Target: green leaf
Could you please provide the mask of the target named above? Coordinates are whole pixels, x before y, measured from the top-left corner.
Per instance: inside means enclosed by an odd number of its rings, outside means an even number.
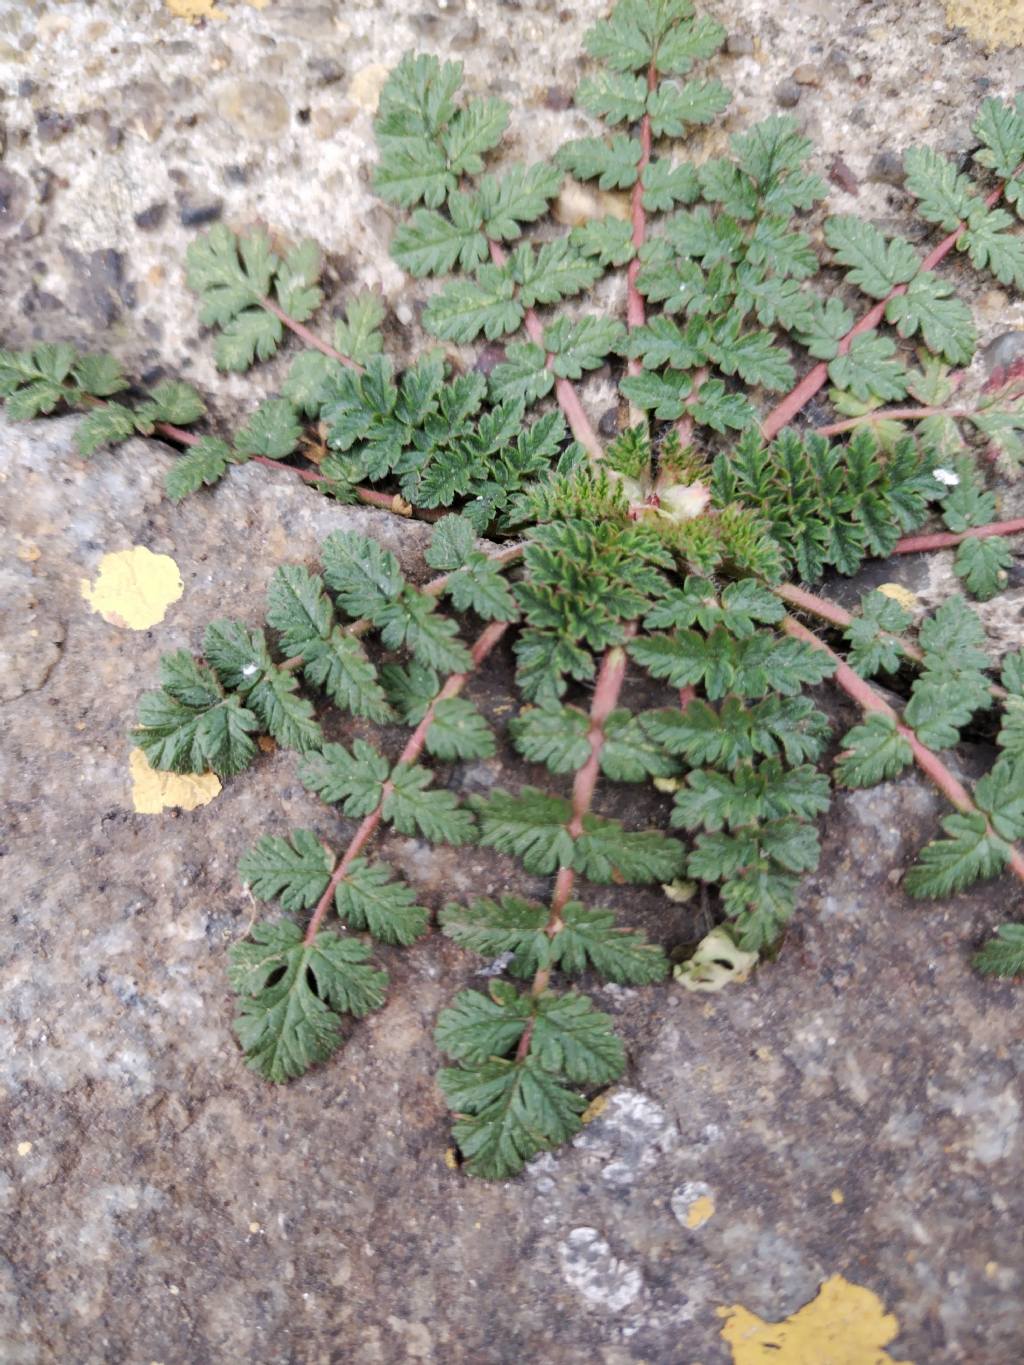
[[[647,96],[647,107],[654,136],[683,137],[689,127],[710,123],[727,108],[731,101],[731,94],[720,81],[712,80],[690,81],[680,87],[669,81],[661,83]]]
[[[340,369],[339,362],[319,351],[307,350],[300,353],[292,363],[281,390],[282,397],[307,418],[317,417],[335,379]]]
[[[700,196],[700,185],[697,171],[692,163],[685,162],[674,165],[666,158],[657,158],[645,167],[641,177],[643,188],[642,204],[646,212],[660,212],[670,210],[676,203],[691,204]]]
[[[544,763],[553,773],[562,774],[573,772],[582,767],[590,755],[591,747],[588,739],[589,719],[585,713],[573,707],[563,706],[555,702],[549,702],[541,706],[526,708],[509,723],[509,732],[517,750],[529,762]]]
[[[195,388],[189,384],[177,381],[162,381],[151,390],[146,408],[148,417],[153,421],[159,421],[181,426],[188,425],[203,416],[206,411],[205,403]]]
[[[581,181],[597,180],[601,190],[627,189],[636,183],[642,148],[636,139],[620,133],[613,136],[609,142],[602,138],[592,137],[572,140],[561,147],[557,155],[557,164]]]
[[[391,718],[392,713],[376,677],[376,672],[358,639],[335,625],[333,608],[323,588],[323,581],[300,566],[287,564],[274,572],[268,595],[268,624],[281,633],[281,648],[290,655],[303,655],[303,672],[310,682],[326,691],[339,706],[351,713],[381,722]]]
[[[865,402],[872,398],[884,402],[900,398],[906,394],[906,374],[896,356],[896,345],[889,339],[872,330],[853,337],[846,353],[835,357],[830,363],[828,369],[830,379],[839,388],[851,392],[855,398]]]
[[[165,490],[168,497],[178,502],[204,485],[213,485],[226,473],[232,453],[226,442],[211,436],[204,436],[176,460],[165,476]]]
[[[340,606],[352,617],[373,617],[401,594],[404,581],[397,559],[377,541],[356,532],[337,531],[328,536],[322,547],[322,557],[327,584],[336,593]]]
[[[519,995],[514,989],[498,985],[493,998],[472,990],[460,991],[451,1006],[441,1011],[436,1025],[434,1037],[436,1045],[449,1056],[472,1065],[480,1065],[513,1051],[519,1042],[533,1013],[533,1003],[529,997]]]
[[[523,306],[515,297],[515,283],[508,268],[482,264],[476,272],[475,279],[458,279],[449,282],[441,292],[431,298],[423,315],[424,325],[436,336],[464,344],[472,341],[482,332],[489,341],[516,330],[523,318]]]
[[[624,882],[634,883],[671,882],[681,873],[686,852],[679,842],[656,831],[624,831],[619,822],[589,815],[583,820],[583,832],[575,842],[572,854],[572,865],[584,876],[597,883]]]
[[[88,413],[77,427],[75,438],[79,452],[84,456],[90,456],[103,446],[116,444],[125,441],[135,433],[136,421],[134,413],[129,409],[117,403],[111,403]],[[11,415],[12,400],[8,400],[8,415]],[[20,416],[15,415],[13,420],[22,420]],[[37,415],[29,412],[28,416]]]
[[[599,72],[580,81],[576,94],[576,103],[594,116],[612,125],[622,122],[636,123],[647,110],[648,89],[646,80],[638,76]]]
[[[457,261],[463,269],[471,269],[487,258],[487,239],[480,229],[479,214],[477,222],[457,223],[436,210],[417,209],[410,220],[397,228],[391,244],[391,253],[398,265],[416,277],[451,272]]]
[[[813,315],[810,322],[798,328],[796,334],[797,340],[806,347],[813,358],[829,361],[838,355],[839,343],[854,326],[855,318],[839,299],[833,296],[824,301],[814,300]]]
[[[691,18],[692,8],[688,3],[672,7],[666,6],[663,12],[667,15],[675,8],[679,16],[658,43],[656,60],[658,71],[667,74],[684,74],[690,70],[695,62],[713,57],[720,49],[726,38],[726,30],[713,19],[703,16]]]
[[[559,194],[562,184],[562,176],[557,166],[547,162],[540,162],[528,167],[516,165],[509,167],[501,176],[487,175],[481,180],[479,186],[479,202],[487,236],[502,241],[514,239],[521,234],[523,224],[533,222],[547,213],[549,202]]]
[[[384,1003],[387,974],[368,965],[368,950],[362,942],[322,931],[311,945],[304,944],[300,929],[288,920],[274,924],[258,923],[252,929],[253,942],[235,944],[229,954],[229,982],[241,999],[234,1026],[249,1065],[266,1079],[279,1083],[300,1075],[335,1052],[341,1044],[341,1012],[360,1017]]]
[[[886,713],[872,712],[866,716],[864,722],[850,730],[843,739],[843,750],[836,764],[836,774],[839,781],[849,787],[868,787],[896,776],[914,760],[910,742],[898,731],[895,719]]]
[[[426,748],[433,755],[443,761],[463,761],[492,757],[497,749],[493,733],[474,705],[464,698],[443,698],[435,704],[433,719],[427,733]]]
[[[1004,537],[995,536],[986,538],[968,537],[958,547],[953,567],[970,592],[981,601],[989,600],[1005,589],[1008,582],[1008,572],[1014,561],[1013,551],[1008,541]]]
[[[439,677],[435,671],[413,660],[407,667],[386,663],[381,670],[381,678],[388,699],[405,723],[415,726],[423,719],[431,703],[437,695],[441,685]]]
[[[312,830],[299,829],[286,838],[265,835],[240,861],[238,871],[242,881],[257,899],[265,901],[278,899],[285,911],[292,912],[312,908],[320,899],[327,887],[334,865],[334,859]]]
[[[162,657],[160,664],[162,691],[145,693],[139,705],[139,727],[132,732],[132,739],[142,748],[154,769],[184,773],[201,773],[211,769],[223,778],[245,769],[257,754],[256,745],[249,736],[258,727],[257,717],[234,696],[225,694],[213,670],[199,665],[186,651],[177,651]]]
[[[303,239],[290,251],[276,273],[275,290],[279,304],[292,319],[300,322],[307,321],[321,304],[324,295],[317,284],[321,274],[322,262],[319,246],[312,239]]]
[[[901,338],[913,337],[919,330],[928,350],[941,355],[952,365],[968,365],[974,352],[977,336],[970,307],[956,296],[954,283],[939,278],[933,272],[925,272],[910,281],[906,292],[889,300],[885,312],[886,320],[895,326]]]
[[[991,825],[998,835],[1010,841],[1024,838],[1024,764],[1003,757],[999,760],[990,771],[981,778],[976,785],[974,794],[977,805],[989,818]]]
[[[974,161],[993,170],[1001,179],[1008,180],[1014,175],[1024,157],[1024,112],[993,97],[982,102],[978,117],[972,129],[976,137],[985,144],[985,149],[974,153]]]
[[[973,964],[980,971],[986,974],[1003,977],[1015,977],[1024,974],[1024,925],[1011,923],[998,926],[995,937],[987,942],[973,958]]]
[[[506,349],[507,359],[495,367],[490,378],[491,393],[495,401],[521,402],[531,404],[547,394],[554,385],[555,376],[547,366],[547,360],[544,348],[531,342],[521,343],[511,343]]]
[[[896,673],[907,653],[903,642],[893,637],[910,627],[912,617],[898,601],[882,592],[874,591],[863,596],[861,600],[861,612],[843,632],[850,645],[848,662],[861,677],[868,678],[880,672]]]
[[[439,1074],[439,1083],[450,1108],[460,1116],[454,1127],[454,1137],[464,1156],[468,1173],[487,1179],[505,1179],[519,1172],[530,1158],[569,1139],[579,1130],[586,1100],[565,1088],[533,1058],[520,1062],[493,1059],[476,1068],[444,1068]]]
[[[887,239],[874,225],[859,218],[844,215],[828,218],[824,230],[825,239],[834,252],[837,264],[848,267],[847,280],[874,299],[884,299],[895,286],[913,280],[920,270],[920,258],[912,246],[902,238]]]
[[[623,324],[616,319],[587,315],[572,321],[562,316],[545,328],[543,339],[546,350],[552,353],[551,368],[557,376],[572,379],[580,379],[584,371],[598,368],[609,354],[620,349],[626,334]]]
[[[756,755],[775,757],[781,753],[790,764],[819,757],[829,730],[827,718],[805,697],[770,696],[748,708],[735,697],[727,697],[718,710],[701,700],[691,701],[684,710],[668,709],[643,713],[640,718],[644,728],[658,744],[670,753],[684,757],[694,766],[709,763],[728,770]]]
[[[225,324],[268,294],[277,262],[265,234],[257,232],[241,239],[222,224],[216,224],[210,231],[190,244],[186,257],[188,286],[202,296],[200,319],[204,325]]]
[[[108,397],[129,387],[129,383],[122,373],[120,364],[114,357],[104,354],[87,354],[77,357],[73,365],[72,374],[79,387],[86,393],[96,397]],[[0,375],[0,393],[3,393],[2,375]],[[2,357],[0,359],[0,372],[3,367]]]
[[[574,228],[570,235],[570,240],[584,255],[596,257],[603,268],[613,265],[620,266],[632,260],[636,253],[632,238],[631,222],[610,216],[591,220]]]
[[[1003,209],[993,209],[983,214],[975,212],[971,217],[961,240],[960,249],[966,249],[973,265],[979,269],[988,268],[1002,284],[1014,286],[1018,289],[1024,289],[1024,242],[1018,234],[1007,231],[1015,225],[1015,219]]]
[[[729,428],[740,432],[753,424],[757,419],[756,413],[750,401],[743,394],[728,392],[721,380],[711,379],[703,383],[692,406],[693,416],[698,423],[705,425],[722,434]]]
[[[582,255],[567,237],[541,245],[537,250],[528,243],[522,243],[512,255],[511,264],[514,278],[520,286],[519,298],[524,307],[532,307],[537,304],[549,304],[579,293],[594,283],[601,273],[599,265]]]
[[[625,1068],[625,1053],[622,1043],[613,1032],[609,1016],[594,1009],[588,997],[572,993],[559,996],[548,992],[537,998],[535,1005],[534,1029],[530,1042],[530,1057],[536,1057],[545,1069],[579,1084],[605,1085],[618,1078]]]
[[[374,620],[380,629],[381,641],[387,649],[408,648],[423,664],[447,673],[459,673],[467,670],[471,663],[469,652],[457,637],[458,629],[456,622],[439,614],[435,598],[407,586],[396,600],[381,607],[374,614]]]
[[[681,417],[687,408],[687,400],[692,387],[692,380],[688,374],[675,370],[659,373],[645,370],[634,376],[627,376],[620,381],[620,392],[634,405],[652,413],[655,418],[670,421]],[[639,337],[635,344],[643,344]]]
[[[937,224],[948,232],[958,227],[962,219],[967,219],[980,203],[969,177],[958,173],[954,165],[946,158],[927,147],[911,147],[904,154],[904,166],[906,173],[905,189],[919,201],[917,211],[928,221]]]
[[[419,834],[430,843],[445,843],[457,846],[470,842],[473,834],[473,821],[469,811],[459,806],[457,798],[449,791],[437,789],[427,790],[434,774],[420,766],[399,763],[391,773],[392,790],[385,795],[382,807],[383,818],[393,824],[398,832],[409,835]]]
[[[379,329],[385,315],[385,308],[381,295],[366,289],[351,296],[346,306],[344,320],[336,321],[334,327],[334,344],[336,349],[352,360],[365,366],[376,356],[380,355],[383,348],[383,339]]]
[[[457,175],[475,175],[482,172],[484,165],[482,154],[498,145],[507,126],[509,114],[506,102],[495,98],[481,98],[468,101],[465,107],[456,112],[442,135],[442,144],[447,155],[450,170]]]
[[[457,179],[448,168],[443,148],[423,137],[413,137],[382,140],[379,135],[380,157],[373,178],[373,188],[383,199],[409,208],[422,201],[432,209],[440,206],[450,192],[456,188]]]
[[[214,348],[215,359],[218,367],[227,371],[242,372],[250,368],[256,359],[265,360],[273,356],[283,337],[282,323],[273,315],[261,309],[247,309],[227,322],[221,334],[217,337]]]
[[[319,795],[324,802],[340,805],[343,812],[350,817],[363,817],[377,809],[381,802],[384,784],[389,777],[390,767],[388,761],[370,744],[358,738],[353,741],[351,752],[339,743],[324,743],[322,751],[308,758],[300,770],[300,779],[305,787]]]
[[[578,975],[591,968],[608,981],[637,985],[663,980],[669,966],[661,948],[647,942],[641,934],[616,927],[614,912],[602,909],[588,910],[580,902],[571,902],[562,909],[562,926],[552,939],[544,932],[549,916],[548,908],[510,896],[502,896],[500,903],[487,899],[476,900],[469,906],[447,905],[438,917],[444,934],[466,948],[491,958],[503,953],[514,954],[508,970],[518,977],[530,980],[539,968],[552,966],[569,975]]]
[[[292,404],[285,399],[269,399],[260,404],[247,423],[237,435],[235,444],[238,451],[246,455],[261,455],[276,459],[283,459],[292,454],[298,445],[302,429]]]
[[[922,851],[918,862],[908,870],[903,879],[903,888],[911,895],[918,898],[947,896],[968,886],[977,880],[998,875],[1006,865],[1009,855],[1008,845],[989,829],[984,815],[979,813],[966,814],[954,813],[941,822],[948,837],[927,844]]]
[[[611,781],[626,782],[642,782],[649,778],[671,776],[679,767],[645,731],[639,718],[622,707],[611,713],[604,725],[604,739],[599,758],[601,770]]]
[[[674,396],[679,397],[683,391],[675,392],[680,383],[675,376],[657,376],[649,372],[666,364],[678,370],[688,370],[703,364],[708,354],[708,336],[706,327],[698,320],[692,320],[683,328],[672,319],[664,316],[654,316],[645,325],[634,328],[628,337],[628,353],[633,357],[642,359],[647,370],[633,379],[644,381],[639,387],[641,393],[646,392],[645,385],[650,383],[652,396],[661,391],[660,385],[670,384]],[[687,376],[687,392],[689,387],[689,380]]]
[[[415,893],[403,879],[392,880],[392,868],[385,862],[370,863],[361,857],[351,863],[347,873],[338,884],[335,893],[335,906],[339,919],[354,929],[367,930],[377,939],[386,943],[408,945],[425,934],[429,923],[429,911],[415,903]]]
[[[571,804],[563,798],[550,795],[530,786],[524,786],[517,797],[499,789],[486,798],[473,797],[469,803],[479,816],[479,841],[481,845],[519,858],[527,872],[546,875],[572,863],[574,842],[566,827],[571,816]]]

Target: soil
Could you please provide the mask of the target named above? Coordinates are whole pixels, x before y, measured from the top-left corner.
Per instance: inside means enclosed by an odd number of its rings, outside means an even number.
[[[0,1354],[3,1362],[262,1362],[717,1365],[745,1359],[722,1339],[719,1308],[740,1304],[771,1322],[797,1312],[833,1274],[870,1289],[896,1320],[890,1359],[925,1365],[1005,1365],[1024,1356],[1019,989],[974,975],[969,955],[996,923],[1021,913],[1008,881],[939,903],[912,903],[899,889],[901,871],[937,828],[941,802],[915,776],[836,800],[822,830],[824,852],[779,959],[716,996],[592,986],[627,1042],[630,1070],[572,1145],[497,1187],[474,1182],[446,1164],[449,1122],[435,1084],[434,1019],[458,987],[481,984],[480,963],[434,934],[412,949],[382,952],[394,984],[387,1007],[358,1025],[338,1058],[279,1091],[240,1064],[224,977],[226,947],[245,933],[255,908],[236,878],[237,856],[262,834],[309,826],[336,845],[349,827],[301,788],[293,755],[277,751],[196,809],[139,815],[132,805],[128,727],[164,651],[196,647],[211,616],[259,620],[269,574],[282,559],[312,563],[322,537],[342,525],[381,537],[421,579],[427,527],[380,512],[336,507],[288,475],[249,466],[177,507],[161,497],[170,451],[142,440],[84,462],[74,453],[74,417],[0,428],[2,901],[9,926],[0,960]],[[265,225],[281,242],[312,235],[328,252],[328,317],[355,287],[379,287],[388,305],[387,344],[399,363],[424,342],[418,316],[430,286],[408,281],[387,255],[395,213],[371,195],[372,111],[385,69],[412,46],[464,61],[470,87],[504,95],[513,108],[509,156],[540,157],[587,125],[566,103],[585,68],[580,39],[604,3],[284,0],[0,3],[0,343],[62,339],[117,354],[133,375],[186,377],[202,388],[225,431],[281,382],[284,359],[240,377],[219,375],[182,273],[185,247],[211,221]],[[907,203],[892,158],[913,141],[964,154],[980,98],[1015,93],[1022,49],[990,50],[948,24],[940,2],[723,0],[708,7],[734,37],[712,69],[736,94],[727,120],[693,148],[701,156],[763,115],[788,107],[817,146],[821,172],[841,158],[826,207],[908,231]],[[81,595],[106,555],[135,545],[174,559],[183,591],[154,625],[135,631],[104,620]],[[383,849],[433,907],[510,884],[544,895],[507,862],[394,837]],[[611,888],[603,902],[676,951],[705,929],[699,904],[674,905],[655,892]],[[539,779],[504,746],[494,761],[445,769],[447,784],[466,792]],[[969,285],[983,342],[1024,323],[1024,308],[1005,291]],[[937,558],[881,567],[932,604],[950,590],[949,564]],[[498,654],[474,682],[472,696],[503,726],[511,660]],[[1020,644],[1020,597],[1007,593],[987,616],[995,651]],[[664,800],[626,792],[601,807],[638,826],[664,818]],[[596,421],[607,407],[610,386],[599,377],[585,397]],[[971,772],[986,753],[964,745],[956,760]]]

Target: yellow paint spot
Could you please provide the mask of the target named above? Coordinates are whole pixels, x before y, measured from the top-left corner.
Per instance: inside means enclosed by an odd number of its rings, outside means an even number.
[[[444,1154],[444,1162],[448,1169],[453,1170],[457,1170],[459,1166],[456,1152],[454,1148],[448,1147]]]
[[[261,1230],[261,1224],[257,1221],[253,1221],[249,1223],[249,1232],[252,1234],[258,1234]]]
[[[192,810],[209,803],[222,789],[220,780],[214,773],[194,774],[179,774],[154,770],[142,749],[134,748],[129,757],[129,769],[132,779],[132,800],[135,813],[156,814],[170,808]]]
[[[590,1103],[581,1115],[581,1123],[588,1124],[601,1115],[607,1107],[609,1100],[609,1096],[608,1092],[603,1092],[595,1097]]]
[[[380,62],[363,67],[355,73],[348,88],[347,96],[350,101],[372,113],[376,111],[381,91],[390,73],[390,68]]]
[[[715,1212],[715,1204],[712,1197],[706,1195],[698,1198],[691,1204],[686,1215],[686,1227],[691,1230],[699,1228],[709,1221]]]
[[[136,546],[128,550],[103,555],[96,580],[91,584],[86,580],[81,580],[81,593],[90,606],[109,623],[123,628],[146,630],[162,621],[169,606],[181,598],[184,588],[177,564],[167,555],[153,553],[145,547]]]
[[[21,1141],[17,1147],[17,1152],[19,1156],[24,1157],[31,1153],[33,1146],[32,1141]]]
[[[165,0],[166,6],[175,17],[191,20],[207,18],[221,20],[228,17],[224,10],[219,8],[214,0]],[[252,8],[261,10],[266,8],[271,0],[243,0]],[[235,0],[227,0],[228,4],[235,3]]]
[[[732,1349],[733,1365],[852,1365],[913,1365],[908,1361],[895,1361],[884,1349],[899,1333],[898,1319],[886,1311],[875,1293],[835,1275],[824,1282],[816,1298],[781,1323],[766,1322],[740,1305],[718,1308],[718,1315],[725,1319],[720,1336]]]
[[[991,50],[1001,45],[1010,46],[1024,44],[1024,13],[1019,0],[946,0],[947,19],[951,25],[962,26],[970,37],[982,42]]]
[[[842,1205],[845,1201],[843,1193],[840,1189],[836,1188],[831,1191],[831,1200],[834,1205]]]
[[[902,585],[897,583],[886,583],[879,586],[877,590],[882,594],[896,601],[908,610],[913,610],[918,604],[917,596]]]

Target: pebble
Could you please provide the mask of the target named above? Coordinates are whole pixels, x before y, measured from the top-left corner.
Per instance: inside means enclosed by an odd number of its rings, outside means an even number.
[[[281,132],[287,127],[289,120],[288,103],[278,90],[262,82],[250,80],[239,80],[231,83],[216,102],[220,116],[237,127],[243,134],[254,139],[264,138]]]
[[[799,102],[802,93],[801,88],[796,82],[790,79],[786,79],[779,83],[775,90],[775,101],[782,108],[794,108]]]
[[[507,354],[504,346],[497,343],[489,343],[481,350],[474,365],[473,370],[486,376],[490,375],[497,365],[507,361]]]
[[[221,216],[223,208],[223,201],[219,200],[192,201],[186,199],[179,205],[179,220],[182,226],[191,227],[200,226],[217,221]]]
[[[24,178],[4,167],[0,167],[0,234],[9,233],[17,227],[27,210],[28,198],[28,186]]]
[[[73,120],[65,116],[49,110],[41,110],[36,115],[36,130],[39,141],[44,144],[52,144],[61,139],[73,126]]]
[[[619,434],[619,409],[617,403],[604,411],[599,420],[598,427],[599,434],[607,438],[613,438]]]
[[[733,56],[746,56],[754,53],[754,41],[748,34],[736,33],[729,36],[726,43],[726,52]]]
[[[1024,361],[1024,330],[1013,330],[1001,334],[986,345],[981,352],[982,361],[987,372],[992,375],[998,370],[1004,370],[1015,364]]]
[[[349,85],[347,93],[348,99],[359,107],[372,112],[376,111],[381,90],[389,75],[389,69],[385,64],[377,63],[364,67],[356,73]]]
[[[872,182],[889,184],[897,187],[902,186],[906,178],[902,154],[889,150],[883,150],[876,153],[872,158],[867,169],[867,179]]]
[[[796,67],[792,73],[792,78],[798,85],[818,87],[821,83],[821,73],[819,68],[806,62]]]
[[[150,230],[158,228],[162,225],[167,211],[167,203],[158,200],[134,216],[134,221],[137,227],[144,230]]]
[[[475,46],[479,40],[481,31],[479,21],[474,17],[468,17],[460,22],[449,40],[452,50],[463,51]]]

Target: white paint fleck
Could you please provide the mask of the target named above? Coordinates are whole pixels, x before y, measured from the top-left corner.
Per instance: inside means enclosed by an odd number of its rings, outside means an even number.
[[[580,1227],[572,1230],[565,1241],[559,1245],[559,1257],[563,1276],[568,1284],[587,1302],[614,1312],[620,1312],[631,1304],[641,1292],[643,1283],[640,1271],[626,1262],[615,1257],[611,1248],[595,1228]]]

